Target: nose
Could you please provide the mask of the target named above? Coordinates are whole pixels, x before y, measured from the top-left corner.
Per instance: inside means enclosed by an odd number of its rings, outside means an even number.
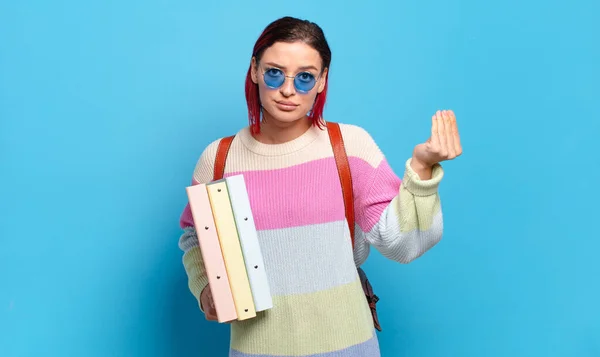
[[[294,82],[294,78],[292,77],[286,77],[284,82],[280,88],[280,91],[283,96],[288,97],[294,94],[295,92]]]

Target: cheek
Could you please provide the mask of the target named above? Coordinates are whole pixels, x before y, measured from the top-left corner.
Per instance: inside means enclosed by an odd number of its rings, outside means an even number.
[[[317,93],[317,91],[311,91],[310,93],[306,94],[298,94],[296,97],[303,108],[307,108],[310,109],[313,105],[315,101]]]
[[[258,85],[257,85],[259,97],[261,101],[262,102],[266,100],[271,95],[271,91],[269,87],[268,89],[263,82],[259,80]]]

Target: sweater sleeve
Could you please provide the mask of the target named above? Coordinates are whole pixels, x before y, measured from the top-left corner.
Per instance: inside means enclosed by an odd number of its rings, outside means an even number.
[[[183,253],[183,265],[188,278],[188,286],[191,293],[197,300],[200,307],[200,296],[202,291],[208,284],[208,279],[206,273],[195,227],[188,201],[180,217],[180,226],[183,232],[179,239],[179,247]],[[193,172],[192,185],[211,182],[213,173],[213,164],[216,154],[216,149],[218,142],[212,142],[204,151],[200,157]]]
[[[367,259],[370,247],[374,247],[385,257],[401,263],[409,263],[421,256],[441,240],[443,229],[442,211],[438,189],[444,173],[441,165],[437,164],[433,167],[432,178],[423,181],[410,166],[411,158],[405,161],[402,179],[396,175],[384,156],[368,134],[363,133],[357,155],[352,160],[351,169],[356,169],[353,173],[356,212],[354,257],[358,267]]]

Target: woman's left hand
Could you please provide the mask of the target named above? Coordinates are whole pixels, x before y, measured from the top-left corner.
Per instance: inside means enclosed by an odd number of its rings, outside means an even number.
[[[427,179],[431,177],[431,170],[434,165],[443,161],[454,159],[462,154],[462,148],[458,131],[455,114],[450,110],[437,111],[432,117],[431,137],[424,143],[418,144],[414,149],[411,162],[411,166],[419,175],[423,179]]]

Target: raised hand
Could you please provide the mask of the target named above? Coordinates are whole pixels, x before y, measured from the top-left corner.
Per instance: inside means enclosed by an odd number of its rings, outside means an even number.
[[[450,110],[442,110],[435,113],[432,117],[431,136],[426,142],[417,145],[414,150],[411,165],[416,172],[420,175],[422,179],[427,179],[431,174],[431,170],[432,166],[443,161],[454,159],[462,154],[462,148],[458,131],[455,114]]]

